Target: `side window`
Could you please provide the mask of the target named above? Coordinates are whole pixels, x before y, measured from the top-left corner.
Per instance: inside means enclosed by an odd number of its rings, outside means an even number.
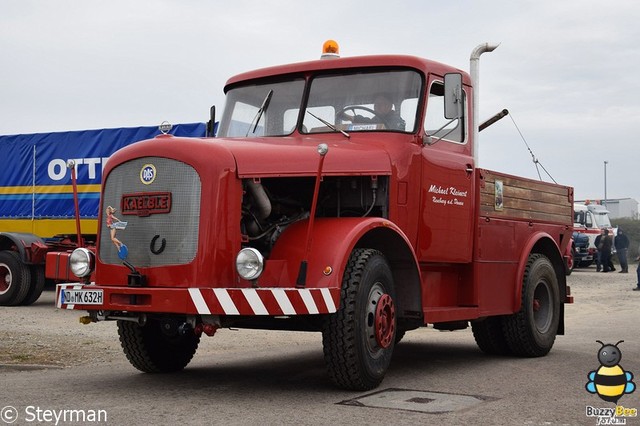
[[[589,228],[593,227],[593,221],[591,212],[586,212],[585,217],[585,226]]]
[[[434,82],[430,88],[427,106],[427,109],[424,126],[425,132],[434,139],[440,139],[457,142],[461,143],[465,141],[465,122],[464,118],[451,120],[445,118],[444,109],[444,84],[441,82]],[[466,97],[463,92],[463,111],[466,111]]]

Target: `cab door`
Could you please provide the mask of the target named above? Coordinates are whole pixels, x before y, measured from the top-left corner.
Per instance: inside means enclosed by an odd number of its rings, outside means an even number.
[[[418,241],[418,257],[421,262],[462,263],[471,261],[473,252],[474,208],[474,188],[475,166],[471,150],[470,113],[467,100],[467,93],[471,89],[460,84],[458,98],[459,118],[451,119],[451,113],[445,114],[446,104],[444,77],[431,75],[429,79],[427,104],[424,124],[425,140],[422,150],[421,196]]]

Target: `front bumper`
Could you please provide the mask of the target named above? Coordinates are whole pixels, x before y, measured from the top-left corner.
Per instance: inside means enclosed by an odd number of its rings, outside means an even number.
[[[218,315],[253,316],[257,315],[280,316],[327,314],[336,312],[340,299],[340,288],[311,288],[307,289],[293,288],[162,288],[140,287],[113,287],[68,283],[56,285],[56,308],[63,309],[97,311],[164,313],[199,315]],[[64,290],[74,290],[101,291],[102,304],[93,304],[71,303],[65,296]]]

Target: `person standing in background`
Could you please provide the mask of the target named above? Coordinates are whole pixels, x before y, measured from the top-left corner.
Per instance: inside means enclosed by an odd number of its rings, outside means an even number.
[[[616,270],[612,266],[611,262],[612,240],[607,229],[605,229],[599,245],[601,253],[600,259],[602,267],[602,272],[608,272],[611,270]]]
[[[601,229],[601,233],[595,239],[594,243],[596,250],[596,260],[597,272],[600,272],[602,268],[601,253],[602,255],[601,246],[602,239],[604,235],[604,229]]]
[[[637,268],[637,283],[635,288],[632,289],[635,291],[640,291],[640,245],[639,247],[639,254],[635,261],[637,261],[639,262]]]
[[[621,228],[618,228],[617,234],[614,239],[614,245],[616,249],[621,268],[620,273],[628,273],[628,266],[627,255],[629,244],[629,240],[628,238]]]
[[[602,269],[602,239],[604,236],[604,228],[600,229],[600,235],[598,235],[593,243],[596,247],[596,272],[600,272]]]

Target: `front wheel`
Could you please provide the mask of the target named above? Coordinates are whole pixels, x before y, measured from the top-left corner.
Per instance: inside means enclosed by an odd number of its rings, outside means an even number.
[[[396,318],[395,295],[392,275],[389,265],[381,252],[371,249],[355,249],[351,255],[343,277],[340,308],[336,313],[328,316],[323,325],[323,341],[324,355],[330,377],[336,385],[345,389],[360,390],[369,390],[379,385],[383,378],[390,363],[395,343],[397,322]]]
[[[123,350],[130,363],[140,371],[151,373],[167,373],[181,370],[188,365],[196,351],[201,338],[192,332],[181,334],[174,322],[149,320],[146,324],[142,326],[130,321],[117,320],[118,332]]]
[[[560,304],[558,280],[553,266],[547,257],[541,254],[531,254],[528,260],[523,280],[520,311],[512,315],[504,317],[503,324],[506,339],[510,349],[517,355],[529,357],[537,357],[546,355],[553,346],[557,332],[560,316]]]

